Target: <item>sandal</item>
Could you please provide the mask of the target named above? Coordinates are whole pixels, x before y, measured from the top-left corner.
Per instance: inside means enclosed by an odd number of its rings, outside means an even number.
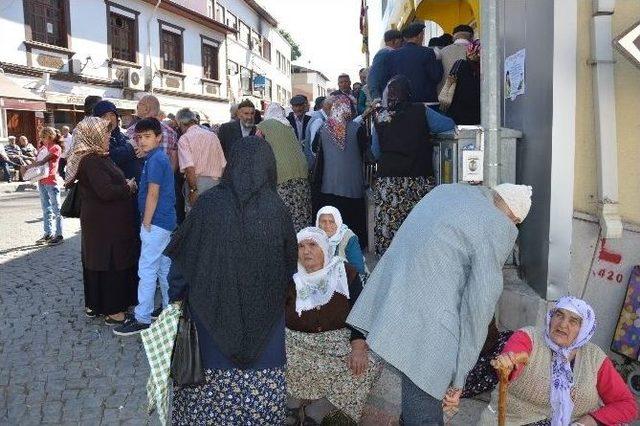
[[[94,318],[100,315],[96,313],[96,312],[87,307],[86,309],[85,307],[85,314],[87,318]]]
[[[110,316],[105,316],[105,320],[104,321],[105,325],[112,326],[118,326],[124,324],[124,322],[126,318],[126,315],[122,320],[118,320]]]

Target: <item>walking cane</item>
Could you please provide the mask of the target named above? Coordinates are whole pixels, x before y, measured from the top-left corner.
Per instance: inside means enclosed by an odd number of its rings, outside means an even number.
[[[506,426],[506,399],[509,382],[508,381],[511,370],[496,368],[499,377],[498,400],[498,426]],[[515,361],[516,365],[520,364],[525,365],[528,361],[528,353],[523,352],[515,355]]]

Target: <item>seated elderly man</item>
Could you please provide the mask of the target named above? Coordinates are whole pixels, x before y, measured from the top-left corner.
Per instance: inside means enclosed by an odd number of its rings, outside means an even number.
[[[615,369],[612,362],[599,347],[589,342],[596,329],[596,317],[592,308],[583,300],[568,296],[560,298],[554,307],[548,311],[544,328],[527,327],[515,332],[507,342],[502,353],[492,363],[496,368],[510,374],[506,402],[506,425],[560,425],[579,424],[587,426],[628,424],[637,418],[637,408],[635,400],[621,376]],[[490,405],[483,412],[479,424],[485,426],[497,424],[498,392],[494,391]]]
[[[531,186],[503,184],[493,189],[462,184],[439,185],[416,204],[395,235],[391,244],[368,279],[367,284],[346,321],[365,333],[369,345],[374,352],[402,372],[402,414],[405,425],[443,424],[443,399],[448,393],[447,404],[455,404],[459,399],[468,373],[476,362],[487,337],[487,330],[503,288],[502,267],[513,248],[518,232],[516,225],[525,219],[531,206]]]
[[[345,415],[355,422],[359,420],[366,399],[379,371],[379,364],[369,353],[363,334],[346,326],[345,320],[363,288],[356,269],[345,263],[345,258],[331,256],[329,241],[324,231],[314,227],[306,227],[298,233],[298,271],[293,277],[286,299],[286,317],[287,385],[290,396],[288,403],[288,424],[318,424],[333,411],[334,420]]]

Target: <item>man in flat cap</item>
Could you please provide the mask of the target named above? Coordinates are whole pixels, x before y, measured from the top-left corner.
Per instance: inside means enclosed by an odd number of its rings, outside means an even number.
[[[392,52],[389,56],[389,67],[386,77],[385,85],[388,80],[398,74],[406,76],[409,80],[412,88],[411,101],[418,102],[437,104],[438,100],[437,87],[442,78],[443,72],[442,64],[437,59],[433,49],[423,46],[425,25],[418,22],[412,22],[402,32],[405,43],[402,47]]]
[[[309,103],[307,97],[303,95],[296,95],[289,101],[293,111],[287,117],[294,131],[299,142],[302,144],[305,137],[307,126],[311,118],[311,117],[306,114],[309,108]]]

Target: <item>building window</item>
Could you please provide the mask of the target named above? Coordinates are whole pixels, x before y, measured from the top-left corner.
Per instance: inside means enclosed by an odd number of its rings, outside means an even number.
[[[23,0],[24,11],[27,36],[28,40],[40,42],[61,47],[68,47],[68,34],[69,28],[67,28],[69,9],[68,0]]]
[[[110,34],[111,58],[132,62],[137,62],[136,58],[137,48],[137,29],[136,20],[110,11],[110,24],[109,28]]]
[[[270,61],[271,61],[271,43],[265,38],[263,38],[262,43],[262,56],[265,60]]]
[[[229,27],[233,28],[238,31],[238,20],[236,16],[231,13],[227,11],[225,18],[225,24]],[[238,33],[234,33],[233,37],[237,40],[238,38]]]
[[[214,0],[207,0],[207,16],[210,18],[215,19],[214,10]]]
[[[225,12],[226,12],[225,8],[221,5],[216,3],[215,8],[215,19],[219,22],[225,23]]]
[[[251,42],[251,33],[250,29],[244,22],[240,21],[239,26],[239,32],[240,42],[248,46],[250,46]]]
[[[165,70],[169,70],[178,72],[182,72],[183,54],[183,44],[182,35],[183,29],[160,21],[160,46],[161,68]]]
[[[241,87],[244,94],[250,94],[252,91],[252,71],[244,67],[240,67],[240,71]]]
[[[219,80],[219,64],[218,60],[219,54],[219,43],[213,40],[202,37],[202,58],[203,74],[204,78],[215,80]]]
[[[265,82],[263,95],[264,99],[269,100],[269,102],[272,98],[272,82],[269,78],[265,78]]]
[[[251,31],[251,43],[250,47],[253,52],[258,55],[262,55],[262,38],[259,34],[254,31]]]
[[[231,76],[233,75],[237,75],[239,72],[239,65],[236,63],[230,60],[228,60],[227,63],[227,74]]]

